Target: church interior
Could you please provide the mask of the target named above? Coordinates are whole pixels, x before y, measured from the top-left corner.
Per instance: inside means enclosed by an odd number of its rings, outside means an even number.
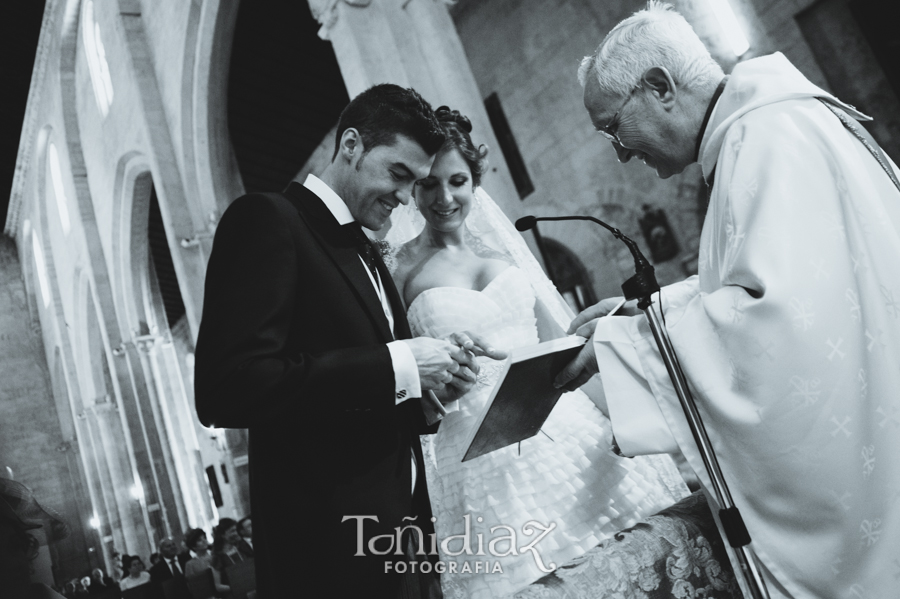
[[[12,175],[0,255],[0,476],[21,483],[67,524],[70,533],[56,540],[44,530],[33,578],[59,589],[97,568],[118,577],[122,554],[149,557],[168,536],[180,542],[188,528],[210,532],[220,519],[250,516],[247,431],[203,427],[195,414],[193,391],[194,348],[203,304],[205,270],[218,220],[231,201],[247,192],[279,190],[295,177],[320,172],[331,159],[336,121],[348,100],[376,83],[391,82],[416,89],[434,106],[447,105],[471,117],[474,138],[491,151],[483,185],[512,221],[522,216],[592,215],[612,224],[647,249],[662,285],[693,275],[708,196],[697,164],[664,181],[638,163],[618,166],[614,150],[594,130],[584,110],[576,69],[613,25],[644,5],[643,0],[309,0],[303,3],[272,0],[45,0],[15,162],[3,166]],[[900,37],[877,0],[672,0],[727,73],[740,61],[781,51],[809,80],[875,118],[867,127],[888,155],[900,158]],[[617,294],[633,267],[630,252],[600,228],[577,222],[541,223],[525,240],[574,312]],[[723,24],[713,4],[729,4],[734,19]]]

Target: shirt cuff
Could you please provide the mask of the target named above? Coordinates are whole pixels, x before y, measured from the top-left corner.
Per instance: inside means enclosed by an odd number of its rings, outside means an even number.
[[[421,397],[422,393],[417,364],[411,350],[404,341],[399,340],[386,344],[390,353],[394,373],[395,387],[395,400],[397,405],[411,397]]]
[[[635,317],[622,317],[612,316],[598,321],[593,339],[600,374],[606,397],[611,425],[619,452],[626,456],[647,455],[661,453],[672,453],[678,450],[676,441],[645,377],[643,366],[629,334],[629,328]]]

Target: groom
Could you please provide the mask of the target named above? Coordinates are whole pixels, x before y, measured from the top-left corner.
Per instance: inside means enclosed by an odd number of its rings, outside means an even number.
[[[408,204],[415,181],[426,176],[444,139],[430,106],[413,90],[384,83],[362,93],[345,108],[338,124],[334,157],[321,176],[290,183],[283,193],[252,193],[235,200],[221,218],[208,265],[203,313],[196,349],[195,387],[198,416],[206,426],[249,428],[251,497],[254,519],[253,541],[260,599],[299,596],[304,588],[325,585],[329,597],[396,597],[441,596],[435,574],[400,574],[387,562],[412,561],[416,548],[405,535],[401,544],[391,540],[397,528],[416,525],[427,536],[433,529],[418,435],[436,432],[435,396],[446,403],[469,391],[477,373],[474,355],[503,356],[487,348],[477,335],[454,333],[450,341],[411,337],[403,305],[385,266],[359,227],[380,230],[398,203]]]

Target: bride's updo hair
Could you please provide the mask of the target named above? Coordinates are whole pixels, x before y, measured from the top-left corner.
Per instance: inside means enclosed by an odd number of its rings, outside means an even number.
[[[447,106],[441,106],[435,110],[435,115],[445,134],[445,141],[440,151],[446,151],[452,149],[457,150],[469,166],[472,175],[473,185],[477,187],[480,183],[487,166],[486,156],[488,152],[487,147],[483,144],[477,147],[473,143],[470,136],[472,129],[471,121],[457,110],[452,110]]]

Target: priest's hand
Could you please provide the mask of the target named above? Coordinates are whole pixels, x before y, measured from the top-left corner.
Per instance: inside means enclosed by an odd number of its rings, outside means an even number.
[[[567,334],[577,333],[579,335],[589,339],[592,335],[598,319],[612,312],[619,304],[623,302],[624,298],[620,296],[605,299],[586,309],[576,316],[570,325]],[[619,309],[614,311],[617,315],[630,316],[636,315],[640,313],[635,299],[622,305]]]
[[[593,342],[589,339],[577,356],[559,373],[554,381],[554,386],[565,391],[574,391],[586,383],[594,375],[599,371]]]

